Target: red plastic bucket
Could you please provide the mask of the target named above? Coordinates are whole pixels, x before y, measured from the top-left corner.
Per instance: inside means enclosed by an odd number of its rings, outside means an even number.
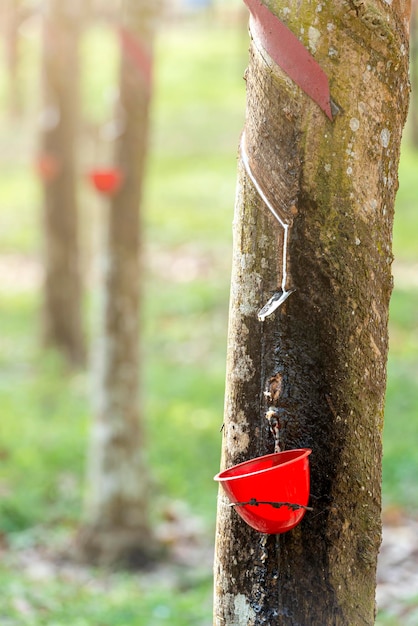
[[[102,194],[111,196],[117,192],[121,186],[123,181],[123,173],[117,168],[105,168],[101,169],[97,168],[90,171],[88,175],[92,183],[98,192],[102,193]]]
[[[310,480],[309,461],[308,457],[311,453],[311,449],[295,449],[258,457],[234,466],[217,474],[213,479],[221,483],[236,511],[250,526],[260,532],[270,534],[279,534],[292,529],[300,522],[305,513],[309,498]]]

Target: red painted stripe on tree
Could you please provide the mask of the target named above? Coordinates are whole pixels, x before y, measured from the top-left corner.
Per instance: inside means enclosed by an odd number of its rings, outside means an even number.
[[[252,33],[257,36],[261,44],[271,57],[290,78],[313,100],[318,104],[328,117],[332,120],[331,100],[328,77],[309,52],[293,33],[259,0],[244,0],[252,15]]]
[[[133,62],[139,71],[143,78],[148,90],[151,91],[152,79],[152,54],[139,39],[130,33],[126,28],[120,27],[119,30],[119,35],[122,48],[124,52]]]

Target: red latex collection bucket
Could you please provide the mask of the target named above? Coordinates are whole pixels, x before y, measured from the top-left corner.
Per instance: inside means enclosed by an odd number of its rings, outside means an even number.
[[[97,168],[89,172],[88,175],[92,183],[98,192],[110,196],[116,193],[122,185],[123,179],[123,173],[117,168],[105,168],[101,169]]]
[[[260,532],[270,534],[279,534],[292,529],[300,522],[305,513],[309,498],[310,484],[309,456],[311,449],[295,449],[263,456],[241,463],[221,472],[213,478],[221,483],[236,511],[251,527]],[[287,504],[300,506],[301,508],[289,506]],[[281,506],[277,506],[282,503],[287,503]]]

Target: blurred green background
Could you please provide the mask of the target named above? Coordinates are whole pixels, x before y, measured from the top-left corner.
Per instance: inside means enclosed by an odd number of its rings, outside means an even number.
[[[183,555],[176,562],[144,575],[65,566],[65,552],[82,514],[86,450],[91,413],[89,372],[71,372],[56,353],[40,351],[38,330],[41,281],[41,194],[33,166],[39,105],[39,24],[34,18],[23,31],[21,79],[25,105],[23,115],[13,120],[4,106],[0,116],[0,443],[0,626],[135,626],[168,624],[178,626],[211,624],[212,571],[211,564],[217,489],[211,478],[218,471],[221,440],[231,248],[231,228],[235,188],[237,147],[245,111],[245,84],[242,78],[247,61],[246,15],[235,9],[201,13],[163,23],[157,41],[151,146],[144,203],[143,396],[147,430],[147,452],[153,480],[152,522],[158,527],[171,519],[172,544],[177,542]],[[417,151],[410,145],[407,129],[403,145],[393,244],[395,285],[391,306],[383,487],[385,509],[418,515],[418,268]],[[104,126],[111,116],[111,94],[115,84],[118,52],[114,32],[98,22],[83,37],[83,113],[87,128]],[[86,323],[93,343],[97,316],[95,255],[100,238],[102,202],[87,185],[83,169],[94,165],[95,155],[111,150],[104,138],[86,133],[80,158],[80,204],[82,213],[86,296]],[[7,103],[7,79],[0,67],[0,99]],[[395,625],[404,623],[382,613],[378,623]]]

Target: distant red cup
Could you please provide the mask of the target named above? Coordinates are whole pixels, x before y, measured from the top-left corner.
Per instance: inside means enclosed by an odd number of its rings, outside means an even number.
[[[95,168],[88,172],[88,177],[97,191],[102,194],[110,196],[115,194],[120,188],[123,182],[123,173],[119,168],[113,167],[109,167],[107,168]]]
[[[60,160],[56,155],[49,153],[42,153],[37,156],[35,164],[35,168],[39,178],[45,182],[50,182],[55,179],[58,175],[61,169],[61,164]]]
[[[312,453],[310,449],[295,449],[267,455],[241,463],[219,473],[214,477],[222,486],[236,511],[251,527],[260,532],[268,534],[279,534],[291,530],[300,522],[305,514],[309,498],[310,484],[310,473],[308,456]]]

